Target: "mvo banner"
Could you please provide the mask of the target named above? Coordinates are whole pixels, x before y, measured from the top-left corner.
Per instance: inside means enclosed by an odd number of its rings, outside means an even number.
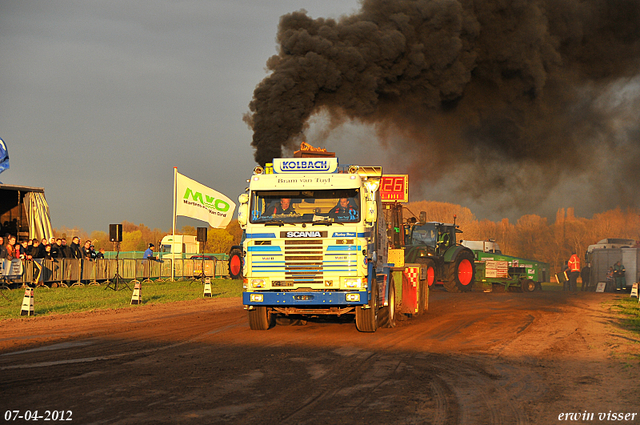
[[[176,215],[184,216],[208,222],[211,227],[216,228],[223,228],[227,226],[233,215],[236,204],[224,195],[198,182],[176,172]]]

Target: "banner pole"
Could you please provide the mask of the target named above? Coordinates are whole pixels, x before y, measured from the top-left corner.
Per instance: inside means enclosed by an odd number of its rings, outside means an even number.
[[[175,254],[173,252],[175,244],[176,217],[177,190],[177,167],[174,167],[174,175],[173,198],[173,220],[172,233],[171,256],[171,281],[174,282],[175,271],[175,267],[174,258]]]

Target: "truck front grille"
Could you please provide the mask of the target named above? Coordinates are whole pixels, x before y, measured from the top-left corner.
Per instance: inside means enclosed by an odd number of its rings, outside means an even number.
[[[323,284],[323,270],[322,266],[323,250],[322,240],[308,240],[285,240],[285,280],[291,281],[295,284],[312,284],[314,283]]]

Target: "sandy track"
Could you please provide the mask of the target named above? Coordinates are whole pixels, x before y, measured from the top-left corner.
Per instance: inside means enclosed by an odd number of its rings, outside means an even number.
[[[75,423],[114,424],[153,423],[272,423],[535,424],[557,423],[559,413],[595,413],[594,424],[600,412],[636,413],[633,423],[638,423],[640,383],[638,338],[620,328],[618,320],[603,303],[620,295],[584,293],[572,296],[559,293],[484,293],[450,294],[436,290],[432,294],[429,312],[422,317],[401,321],[396,328],[366,334],[357,332],[352,322],[310,321],[306,326],[278,326],[266,332],[251,331],[239,299],[207,299],[164,305],[142,305],[137,308],[0,322],[0,405],[6,410],[70,411]]]

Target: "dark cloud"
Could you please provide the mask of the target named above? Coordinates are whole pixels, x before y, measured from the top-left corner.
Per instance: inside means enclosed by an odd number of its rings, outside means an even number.
[[[639,176],[640,146],[638,116],[629,113],[627,107],[638,107],[638,92],[620,101],[616,96],[627,84],[637,87],[640,64],[640,1],[622,0],[485,0],[481,1],[421,0],[364,0],[359,13],[338,20],[309,17],[303,10],[281,17],[278,34],[279,53],[268,60],[267,67],[271,72],[256,88],[245,120],[254,131],[252,144],[257,162],[264,164],[298,143],[313,114],[327,112],[335,125],[349,119],[375,126],[382,141],[393,149],[395,139],[405,140],[404,152],[412,152],[412,177],[433,182],[448,176],[461,175],[456,191],[472,198],[498,193],[503,207],[533,208],[567,177],[591,172],[590,196],[603,196],[610,205],[636,205],[628,195]],[[610,173],[594,178],[605,169]]]

